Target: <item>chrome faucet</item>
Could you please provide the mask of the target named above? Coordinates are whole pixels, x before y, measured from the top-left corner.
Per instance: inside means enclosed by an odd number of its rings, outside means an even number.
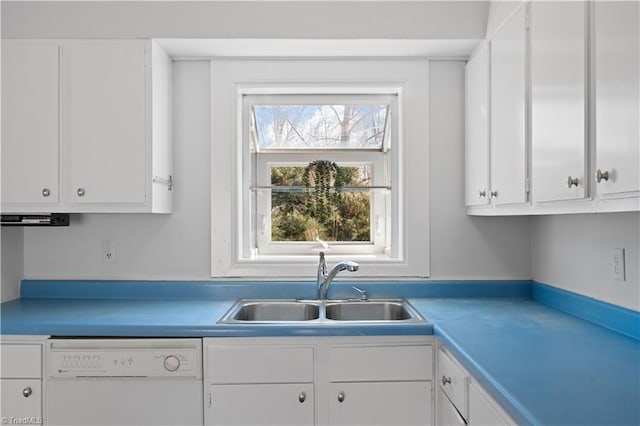
[[[337,274],[344,270],[351,272],[357,271],[359,269],[359,265],[355,262],[349,261],[342,261],[336,264],[331,271],[327,274],[327,267],[325,259],[325,252],[319,252],[319,261],[317,271],[317,279],[316,283],[317,289],[317,300],[326,300],[328,297],[328,293],[331,283]]]

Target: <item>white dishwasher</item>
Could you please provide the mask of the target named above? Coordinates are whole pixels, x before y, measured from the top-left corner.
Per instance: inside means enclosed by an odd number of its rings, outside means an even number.
[[[45,382],[45,415],[47,424],[64,426],[79,425],[203,425],[202,339],[138,338],[125,339],[97,338],[51,338],[47,344],[47,368]]]

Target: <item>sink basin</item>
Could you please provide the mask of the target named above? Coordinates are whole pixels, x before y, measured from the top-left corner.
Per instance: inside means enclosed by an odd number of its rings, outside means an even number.
[[[239,300],[229,311],[220,322],[227,323],[250,322],[289,322],[308,321],[318,319],[320,314],[320,305],[317,303],[275,300]]]
[[[421,316],[405,301],[400,300],[396,301],[353,301],[341,303],[328,303],[326,307],[326,318],[330,320],[341,321],[401,321],[422,320]]]
[[[244,299],[236,302],[222,318],[219,323],[227,324],[292,323],[325,324],[367,323],[371,322],[388,324],[399,323],[414,323],[427,321],[405,299],[374,299],[366,301],[358,300],[330,300],[326,301],[310,300],[301,301],[285,300]]]

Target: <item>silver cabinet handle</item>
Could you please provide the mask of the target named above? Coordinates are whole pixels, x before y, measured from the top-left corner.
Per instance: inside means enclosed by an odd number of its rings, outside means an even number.
[[[579,181],[580,180],[576,177],[573,177],[569,176],[567,182],[568,188],[570,188],[573,186],[574,186],[578,187]]]
[[[77,194],[79,197],[83,197],[85,194],[85,189],[83,188],[78,188],[77,190]]]
[[[43,197],[47,197],[50,196],[50,189],[48,188],[43,188],[42,191],[42,195]]]
[[[498,196],[498,191],[496,190],[494,190],[490,192],[491,199],[492,198],[494,198]]]
[[[483,198],[486,197],[486,190],[480,190],[479,193],[479,198]]]
[[[451,378],[443,375],[442,378],[442,383],[444,387],[447,384],[451,384]]]
[[[23,389],[22,393],[25,398],[27,398],[32,394],[32,390],[31,387],[27,387]]]
[[[306,394],[305,392],[301,392],[298,397],[298,399],[300,403],[304,403],[306,399]]]
[[[609,172],[607,171],[601,171],[599,168],[596,172],[596,180],[599,184],[602,180],[608,181],[609,179]]]
[[[337,398],[338,402],[342,403],[345,399],[345,393],[343,392],[339,392]]]

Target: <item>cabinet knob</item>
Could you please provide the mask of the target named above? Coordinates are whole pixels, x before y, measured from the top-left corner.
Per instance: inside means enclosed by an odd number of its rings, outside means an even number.
[[[580,180],[576,177],[569,176],[567,182],[568,188],[570,188],[573,186],[574,186],[578,187],[579,181]]]
[[[50,189],[48,188],[43,188],[42,191],[42,195],[43,197],[47,197],[50,196]]]
[[[85,194],[85,189],[83,188],[78,188],[77,190],[77,194],[79,197],[83,197]]]
[[[479,193],[479,198],[483,198],[486,197],[486,190],[480,190]]]
[[[494,198],[498,196],[498,191],[496,190],[494,190],[490,192],[491,199],[492,198]]]
[[[443,375],[442,378],[442,383],[444,387],[447,384],[451,384],[451,378]]]
[[[609,172],[607,171],[603,171],[599,169],[596,172],[596,180],[599,184],[602,180],[608,181],[609,179]]]
[[[31,387],[27,387],[23,389],[22,393],[25,398],[27,398],[32,394],[32,390]]]
[[[343,392],[339,392],[337,398],[338,402],[342,403],[345,399],[345,393]]]
[[[298,397],[298,399],[300,403],[304,403],[306,399],[306,394],[305,392],[301,392]]]

